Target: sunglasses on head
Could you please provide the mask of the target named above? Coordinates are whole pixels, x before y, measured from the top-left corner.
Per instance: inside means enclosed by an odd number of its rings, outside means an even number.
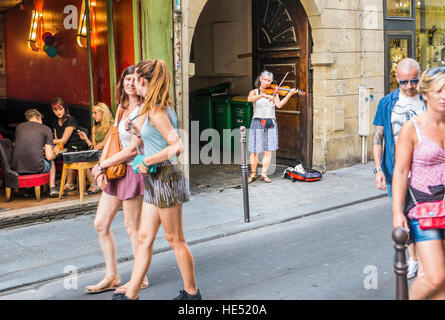
[[[57,105],[52,106],[52,110],[55,111],[60,111],[65,109],[61,106],[57,104]]]
[[[418,79],[412,79],[410,80],[400,80],[399,83],[400,85],[404,86],[408,84],[409,81],[412,85],[416,85],[418,84],[420,80]]]
[[[426,74],[430,77],[431,77],[438,73],[438,72],[445,73],[445,66],[443,67],[439,67],[433,68],[429,70],[428,70]]]

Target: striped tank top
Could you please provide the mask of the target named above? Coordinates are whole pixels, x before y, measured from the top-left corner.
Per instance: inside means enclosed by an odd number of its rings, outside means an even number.
[[[414,125],[417,133],[418,140],[418,144],[413,152],[411,167],[410,187],[418,203],[424,202],[439,201],[444,198],[445,172],[445,149],[427,137],[413,118],[412,121]],[[417,219],[416,210],[408,191],[405,203],[407,207],[410,207],[408,214],[409,219]]]

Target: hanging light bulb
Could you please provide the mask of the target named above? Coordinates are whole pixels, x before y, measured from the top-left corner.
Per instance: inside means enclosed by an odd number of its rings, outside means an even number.
[[[28,45],[31,49],[35,51],[39,51],[41,49],[42,45],[41,41],[41,37],[43,25],[43,14],[40,12],[36,10],[32,10],[32,14],[31,21],[30,30],[28,38]]]
[[[86,23],[85,4],[85,0],[82,0],[81,14],[80,17],[78,32],[77,37],[77,41],[78,45],[82,47],[86,47],[87,45],[87,30]],[[95,32],[95,12],[96,2],[95,0],[91,0],[90,2],[89,0],[90,22],[90,26],[92,33],[91,32],[93,42],[94,44]]]

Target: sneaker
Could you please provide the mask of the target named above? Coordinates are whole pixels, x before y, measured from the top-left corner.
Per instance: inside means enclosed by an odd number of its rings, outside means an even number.
[[[202,298],[199,290],[197,290],[197,292],[195,295],[191,295],[186,292],[185,290],[180,290],[180,294],[175,298],[172,300],[202,300]]]
[[[52,197],[58,197],[59,195],[59,190],[55,187],[51,188],[50,187],[49,196]]]
[[[415,277],[417,273],[418,269],[418,262],[413,260],[411,257],[408,260],[408,268],[407,279],[409,280]]]

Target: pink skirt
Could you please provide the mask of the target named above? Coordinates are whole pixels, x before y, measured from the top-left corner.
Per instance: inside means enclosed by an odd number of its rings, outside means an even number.
[[[127,165],[126,174],[124,177],[117,179],[110,180],[109,179],[104,191],[108,194],[116,197],[120,200],[128,200],[140,195],[143,196],[144,194],[144,179],[143,175],[137,174],[133,170],[131,165]]]

